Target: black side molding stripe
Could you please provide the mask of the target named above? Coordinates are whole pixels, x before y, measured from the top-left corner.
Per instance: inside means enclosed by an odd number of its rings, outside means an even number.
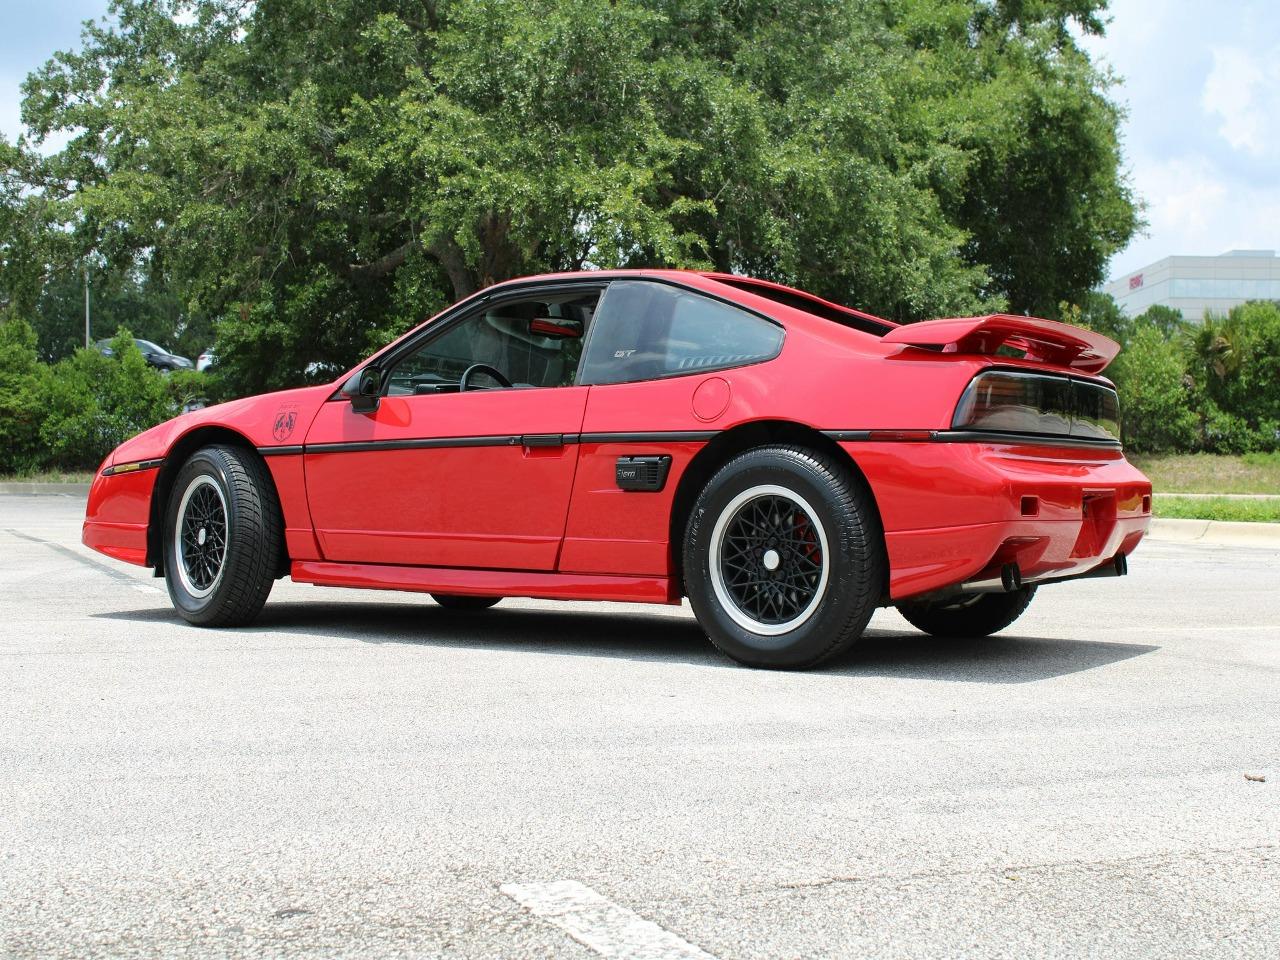
[[[1117,441],[1102,439],[1091,439],[1058,435],[968,430],[916,430],[887,428],[880,430],[826,430],[822,433],[833,440],[845,442],[913,442],[972,443],[1074,447],[1101,449],[1120,449],[1123,445]]]
[[[671,431],[667,432],[607,433],[582,433],[579,438],[581,443],[649,443],[672,442],[705,442],[717,436],[721,431]]]
[[[986,443],[1093,448],[1098,449],[1121,449],[1122,445],[1119,441],[1104,439],[1092,439],[1048,434],[1006,433],[995,431],[957,430],[942,430],[934,432],[933,438],[934,442],[953,443]]]
[[[540,434],[401,439],[320,443],[301,445],[257,447],[258,452],[265,457],[303,454],[343,452],[362,452],[387,450],[504,446],[548,447],[584,443],[645,443],[668,442],[705,442],[716,436],[719,431],[673,431],[644,433]]]
[[[147,470],[156,468],[163,464],[163,458],[139,461],[110,466],[101,471],[103,476],[110,476]]]
[[[356,452],[427,448],[475,447],[498,446],[517,446],[521,444],[521,436],[485,436],[438,438],[420,438],[374,441],[361,441],[305,444],[305,453]]]
[[[616,443],[625,444],[707,442],[723,431],[667,431],[663,432],[634,432],[528,435],[507,435],[338,442],[301,445],[257,447],[263,457],[320,453],[386,451],[393,450],[504,446],[556,446],[583,443]],[[1115,441],[1047,435],[1003,433],[993,431],[884,429],[880,430],[825,430],[820,432],[836,442],[916,442],[1012,444],[1107,449],[1121,449],[1121,444]],[[159,465],[162,461],[145,461],[137,466],[125,465],[127,469],[143,469]],[[116,468],[109,468],[108,472],[124,472]]]
[[[499,436],[428,436],[418,439],[396,440],[354,440],[350,442],[294,444],[289,447],[260,447],[256,450],[265,457],[285,457],[305,453],[358,453],[374,451],[411,451],[415,449],[447,449],[453,447],[551,447],[579,443],[704,443],[723,432],[718,430],[668,430],[651,433],[534,434]],[[886,443],[977,443],[1032,444],[1041,447],[1079,447],[1095,449],[1120,449],[1122,445],[1114,440],[1096,440],[1051,434],[1028,434],[1000,433],[994,430],[919,430],[887,429],[883,430],[823,430],[822,434],[839,443],[866,443],[871,441]],[[102,471],[103,476],[160,466],[163,460],[147,460],[134,465],[128,463]]]

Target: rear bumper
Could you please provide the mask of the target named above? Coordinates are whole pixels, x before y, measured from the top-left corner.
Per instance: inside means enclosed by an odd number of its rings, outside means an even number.
[[[100,471],[91,485],[82,532],[82,541],[86,546],[119,560],[145,566],[148,560],[147,542],[151,500],[158,470],[153,466],[124,473],[105,475]]]
[[[951,589],[974,580],[999,579],[1004,566],[1015,563],[1024,583],[1081,576],[1111,563],[1118,554],[1130,555],[1150,524],[1151,484],[1117,449],[1083,449],[1022,444],[948,443],[847,443],[845,447],[867,477],[880,507],[890,568],[890,599],[895,600]]]

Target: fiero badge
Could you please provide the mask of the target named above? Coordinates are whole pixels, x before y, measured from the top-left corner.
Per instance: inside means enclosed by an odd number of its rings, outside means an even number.
[[[295,429],[297,421],[297,408],[293,406],[284,406],[276,414],[273,426],[273,436],[276,441],[283,442],[291,437]]]

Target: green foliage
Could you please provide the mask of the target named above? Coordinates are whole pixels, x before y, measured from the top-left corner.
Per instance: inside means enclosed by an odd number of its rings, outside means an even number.
[[[0,319],[0,473],[13,473],[29,471],[44,462],[39,442],[41,416],[41,397],[48,370],[38,363],[36,352],[36,335],[31,326],[21,319]]]
[[[1252,302],[1232,309],[1226,317],[1207,316],[1202,325],[1189,332],[1193,374],[1218,406],[1245,420],[1250,429],[1268,433],[1280,419],[1280,306],[1272,302]],[[1275,445],[1273,436],[1264,448],[1269,449]]]
[[[207,373],[194,370],[176,370],[163,377],[167,393],[174,406],[181,411],[189,406],[206,405],[226,399],[223,395],[221,383]]]
[[[1128,317],[1110,295],[1096,291],[1089,291],[1078,304],[1062,302],[1058,306],[1058,318],[1063,322],[1085,327],[1111,338],[1123,346],[1128,343],[1136,327],[1141,326],[1141,322]]]
[[[1193,398],[1186,373],[1185,360],[1178,344],[1167,340],[1155,327],[1145,326],[1138,329],[1108,372],[1120,394],[1124,440],[1127,447],[1139,453],[1193,448],[1197,437],[1197,419],[1191,408]]]
[[[968,261],[989,266],[990,282],[985,291],[1005,299],[1013,311],[1048,317],[1061,300],[1078,303],[1102,281],[1110,255],[1123,248],[1141,224],[1130,187],[1122,175],[1118,131],[1121,112],[1106,96],[1113,77],[1096,69],[1071,36],[1071,22],[1087,33],[1101,33],[1106,0],[947,0],[890,0],[894,29],[912,48],[911,70],[895,70],[894,91],[905,98],[928,142],[941,146],[926,168],[949,221],[969,236],[962,250]]]
[[[110,450],[128,438],[174,415],[177,411],[166,378],[146,363],[128,331],[122,329],[112,341],[113,356],[108,357],[95,350],[81,349],[51,367],[38,400],[42,416],[38,434],[45,452],[41,466],[69,469],[96,467]]]
[[[1232,309],[1227,316],[1207,316],[1201,324],[1187,324],[1176,310],[1154,306],[1139,317],[1116,324],[1110,309],[1096,304],[1092,319],[1077,308],[1068,309],[1067,318],[1117,336],[1126,347],[1108,372],[1120,392],[1124,416],[1126,441],[1137,452],[1184,450],[1236,454],[1280,448],[1280,306],[1270,302],[1252,302]]]
[[[92,254],[108,278],[143,277],[167,306],[116,318],[141,330],[154,314],[175,323],[164,343],[216,333],[223,377],[237,393],[300,382],[309,363],[344,366],[446,303],[493,282],[532,272],[599,266],[713,267],[778,278],[901,320],[1003,307],[1043,314],[1064,298],[1077,303],[1138,225],[1135,206],[1120,171],[1110,80],[1091,65],[1073,34],[1100,32],[1103,0],[887,0],[874,4],[825,0],[434,0],[117,0],[114,26],[88,25],[79,51],[59,53],[24,83],[24,118],[33,139],[74,130],[65,148],[45,159],[24,145],[4,145],[6,178],[0,186],[0,284],[26,317],[37,302],[67,318],[72,267]],[[42,328],[41,342],[50,357],[68,348],[71,334]]]
[[[184,318],[181,306],[163,285],[131,271],[122,272],[91,271],[91,336],[95,341],[122,327],[129,327],[137,337],[150,340],[176,352],[193,358],[212,342],[212,332],[207,323],[193,325]],[[55,363],[84,345],[84,274],[82,269],[57,272],[48,278],[30,315],[38,336],[39,353],[42,360]]]
[[[1172,338],[1183,334],[1190,328],[1183,318],[1181,311],[1165,306],[1157,304],[1150,307],[1135,319],[1134,324],[1138,326],[1152,326],[1166,338]]]

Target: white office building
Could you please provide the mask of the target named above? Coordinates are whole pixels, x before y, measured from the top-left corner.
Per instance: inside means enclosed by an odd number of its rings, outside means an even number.
[[[1127,315],[1134,316],[1157,304],[1180,310],[1185,320],[1196,321],[1203,319],[1206,310],[1225,315],[1230,308],[1251,300],[1280,300],[1280,259],[1274,250],[1233,250],[1219,256],[1169,256],[1109,283],[1103,289],[1112,296]]]

